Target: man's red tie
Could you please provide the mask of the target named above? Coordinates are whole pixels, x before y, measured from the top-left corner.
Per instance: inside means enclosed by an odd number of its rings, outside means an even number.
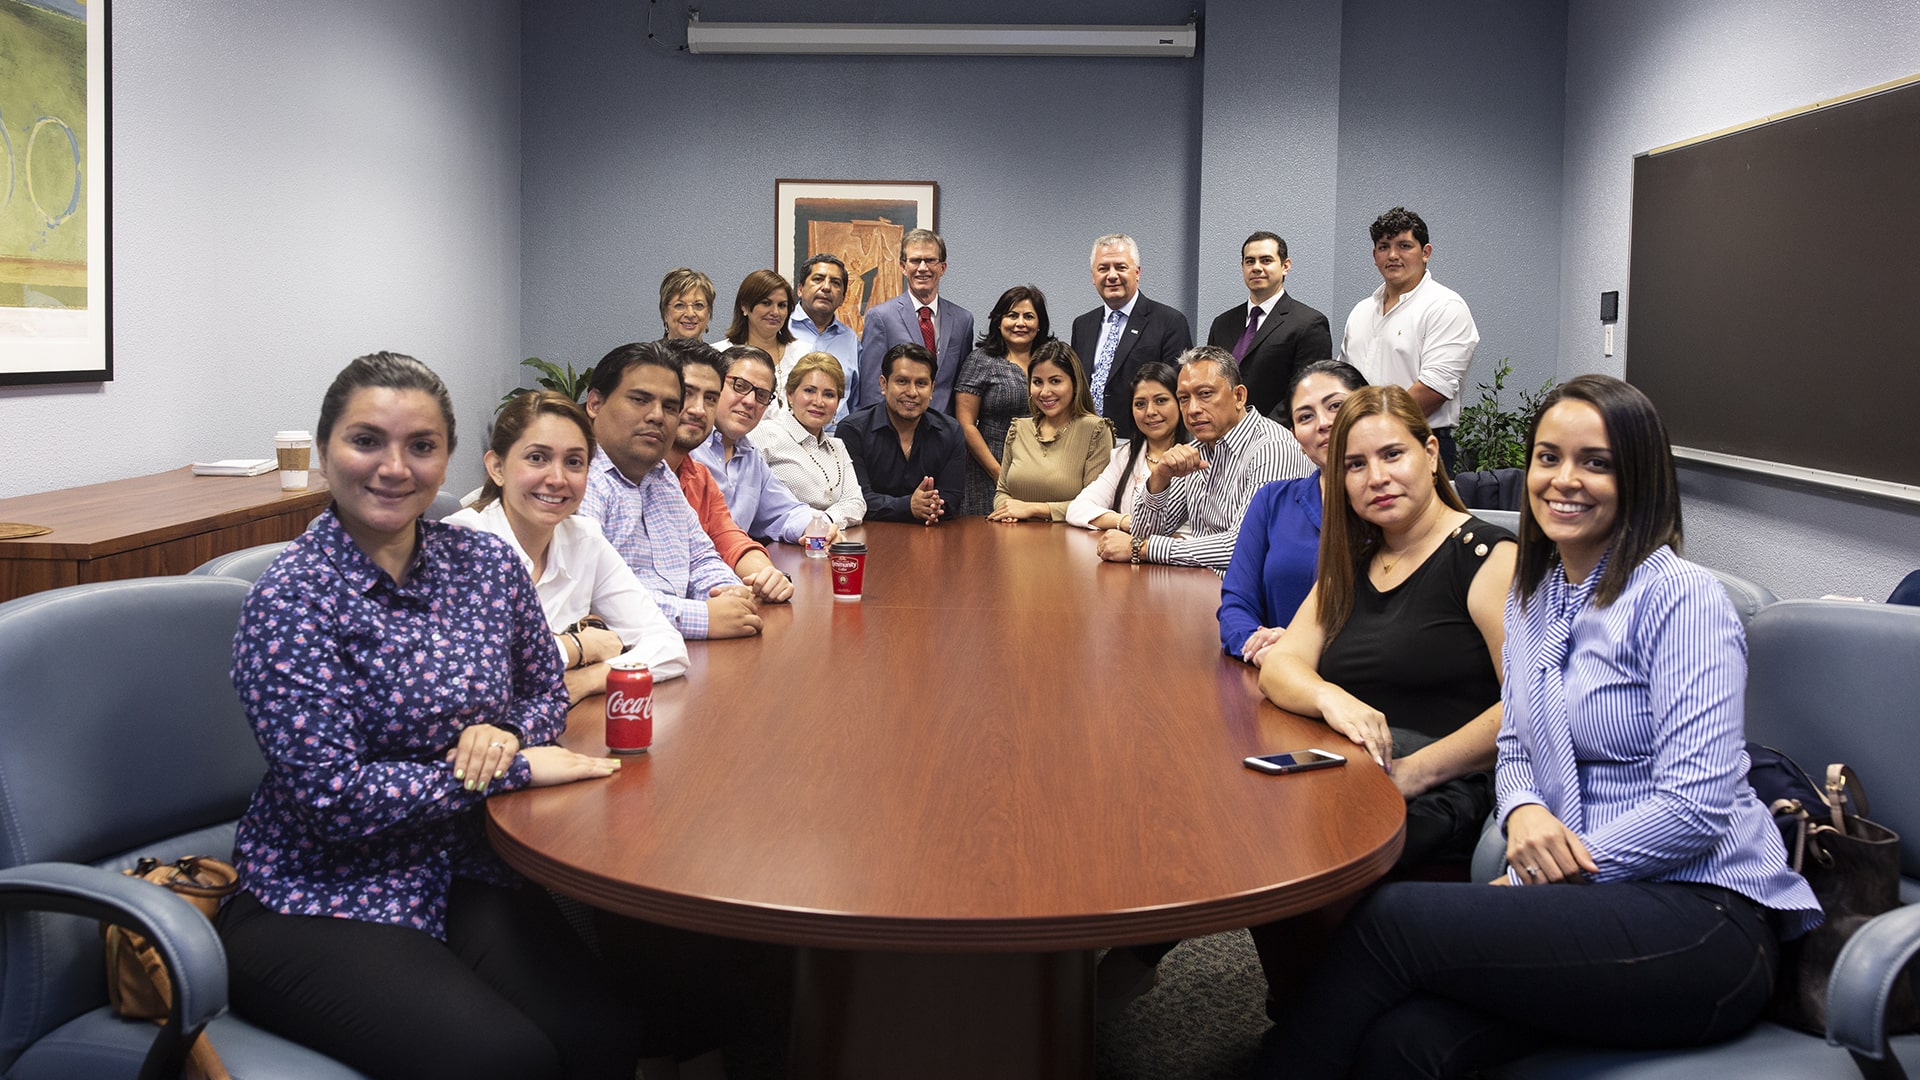
[[[937,350],[935,329],[930,306],[923,305],[919,309],[919,325],[923,341],[927,350],[937,358]]]

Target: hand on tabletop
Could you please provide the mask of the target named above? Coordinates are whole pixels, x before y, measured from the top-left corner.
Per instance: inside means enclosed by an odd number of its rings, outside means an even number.
[[[1115,529],[1102,531],[1097,541],[1097,551],[1100,558],[1105,561],[1120,562],[1130,562],[1132,558],[1132,537],[1130,533]]]
[[[582,651],[581,667],[612,659],[625,652],[626,648],[617,635],[608,630],[595,627],[588,627],[577,631]]]
[[[727,638],[758,635],[762,625],[753,596],[752,590],[744,586],[715,586],[707,603],[709,622],[707,635],[709,639]]]
[[[531,768],[531,787],[555,786],[581,780],[603,778],[611,775],[620,769],[621,763],[618,759],[583,755],[556,745],[529,747],[522,752]]]
[[[1337,689],[1322,702],[1321,712],[1323,720],[1333,729],[1366,749],[1373,760],[1389,773],[1393,772],[1392,755],[1392,737],[1384,714]]]
[[[944,509],[944,502],[931,476],[926,476],[910,496],[910,512],[914,518],[928,525],[937,524]]]
[[[844,539],[844,533],[840,525],[829,521],[829,530],[827,536],[827,543],[830,545]]]
[[[519,738],[510,731],[490,724],[478,723],[464,729],[456,746],[446,756],[453,763],[455,776],[469,792],[483,790],[494,780],[502,776],[520,748]]]
[[[1266,649],[1278,641],[1285,631],[1285,627],[1258,627],[1245,641],[1240,652],[1243,660],[1257,667]]]
[[[1523,882],[1530,885],[1553,883],[1584,883],[1588,874],[1598,874],[1599,868],[1581,839],[1541,804],[1525,804],[1514,810],[1506,819],[1507,845],[1507,862],[1520,876]]]
[[[1005,504],[988,515],[989,520],[1011,523],[1029,519],[1051,520],[1052,511],[1046,503],[1009,499]]]
[[[756,599],[771,603],[787,602],[794,592],[792,581],[783,572],[770,565],[742,577],[743,584],[747,587],[749,599]]]

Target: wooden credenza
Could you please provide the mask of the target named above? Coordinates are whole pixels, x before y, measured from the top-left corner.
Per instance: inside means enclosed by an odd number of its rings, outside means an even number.
[[[276,472],[256,477],[197,477],[184,467],[152,475],[0,500],[0,521],[41,525],[53,529],[47,535],[0,541],[0,602],[39,591],[86,582],[183,573],[217,555],[260,544],[294,539],[331,500],[324,478],[313,472],[308,490],[282,493]]]

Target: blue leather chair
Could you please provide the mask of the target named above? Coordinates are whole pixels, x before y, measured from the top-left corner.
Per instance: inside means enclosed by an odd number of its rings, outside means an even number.
[[[1920,745],[1920,724],[1914,723],[1920,689],[1920,609],[1837,601],[1791,600],[1768,604],[1748,626],[1749,664],[1745,714],[1748,739],[1779,749],[1817,776],[1829,762],[1844,761],[1860,771],[1874,819],[1903,834],[1902,900],[1911,905],[1920,900],[1920,787],[1908,782]],[[1884,1036],[1884,1009],[1893,982],[1920,947],[1920,904],[1889,912],[1867,924],[1841,953],[1829,990],[1828,1039],[1765,1022],[1729,1043],[1676,1053],[1625,1052],[1579,1048],[1558,1048],[1493,1072],[1503,1080],[1694,1080],[1699,1077],[1782,1078],[1805,1080],[1899,1077],[1920,1066],[1920,1035]],[[1497,871],[1476,860],[1476,877],[1489,878]]]
[[[250,583],[255,582],[287,546],[287,542],[273,542],[243,549],[214,557],[189,571],[189,575],[237,578]]]
[[[180,576],[87,584],[30,595],[0,605],[0,938],[0,1074],[11,1080],[177,1076],[187,1046],[182,1036],[203,1027],[236,1080],[353,1080],[361,1074],[226,1014],[227,970],[224,949],[210,924],[187,903],[164,890],[119,874],[140,858],[230,853],[236,823],[265,767],[228,676],[232,641],[247,583],[218,576]],[[100,918],[131,926],[155,939],[175,978],[175,1012],[168,1028],[118,1018],[107,1005]]]

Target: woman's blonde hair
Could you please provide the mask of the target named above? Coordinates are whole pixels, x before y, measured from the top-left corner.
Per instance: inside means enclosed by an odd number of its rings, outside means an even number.
[[[844,370],[838,359],[829,353],[817,351],[802,355],[790,371],[785,382],[784,394],[790,396],[797,390],[806,375],[817,371],[825,373],[835,384],[841,397],[846,395],[846,383]]]

